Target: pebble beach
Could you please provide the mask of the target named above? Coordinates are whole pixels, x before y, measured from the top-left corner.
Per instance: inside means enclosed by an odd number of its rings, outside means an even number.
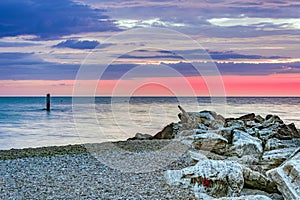
[[[193,191],[179,186],[171,186],[166,184],[164,176],[164,172],[168,169],[179,169],[188,165],[182,157],[171,163],[155,170],[143,173],[130,173],[117,169],[112,168],[97,159],[82,145],[71,145],[67,146],[47,147],[40,148],[20,149],[4,150],[0,151],[0,199],[194,199]],[[127,153],[140,154],[142,157],[153,156],[148,152],[158,150],[167,145],[169,141],[153,141],[128,141],[115,143],[116,149],[110,149],[110,154],[115,160],[122,159],[119,153],[111,153],[120,148],[125,149]],[[128,156],[126,162],[140,162],[133,156]],[[100,149],[107,149],[102,147],[106,144],[92,144]],[[164,150],[168,155],[168,150]]]

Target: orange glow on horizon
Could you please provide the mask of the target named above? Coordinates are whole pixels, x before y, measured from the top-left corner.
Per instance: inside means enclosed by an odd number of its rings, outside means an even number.
[[[200,96],[210,96],[204,77],[160,77],[158,78],[140,79],[142,83],[147,83],[137,89],[130,94],[126,93],[127,89],[134,86],[139,83],[139,79],[129,80],[102,80],[98,82],[96,96],[109,96],[113,95],[118,96],[172,96],[191,96],[195,95]],[[300,74],[275,74],[277,75],[261,76],[222,76],[226,96],[300,96]],[[50,93],[54,96],[72,96],[75,80],[0,80],[0,96],[43,96],[47,93]],[[187,82],[194,93],[189,92],[186,85],[182,84],[183,78]],[[84,82],[87,86],[92,85],[92,81],[85,80]],[[118,93],[113,92],[117,85],[119,89]],[[168,86],[159,85],[163,80]],[[206,77],[206,79],[212,79],[216,77]],[[175,87],[177,92],[173,91]]]

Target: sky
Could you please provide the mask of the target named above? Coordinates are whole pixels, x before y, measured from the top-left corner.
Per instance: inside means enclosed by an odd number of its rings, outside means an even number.
[[[0,0],[0,96],[42,96],[48,93],[58,96],[85,95],[110,96],[129,96],[133,95],[152,96],[188,96],[192,95],[207,96],[300,96],[300,2],[293,0],[129,0],[62,0],[58,1],[48,0]]]

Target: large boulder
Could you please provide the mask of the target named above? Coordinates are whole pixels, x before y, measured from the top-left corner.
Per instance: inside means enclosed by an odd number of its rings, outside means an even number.
[[[298,148],[293,147],[291,148],[277,149],[270,151],[265,151],[260,162],[261,167],[266,171],[277,167],[280,165],[294,153],[297,149]]]
[[[284,125],[286,124],[281,125],[279,129],[278,130],[277,134],[275,136],[276,138],[281,139],[285,139],[300,138],[300,134],[294,124],[295,123],[290,123],[292,124]]]
[[[226,155],[231,156],[235,156],[242,157],[246,155],[250,155],[254,157],[252,158],[257,158],[259,159],[262,155],[263,151],[262,142],[261,140],[257,138],[252,136],[245,132],[237,129],[234,129],[233,132],[233,140],[232,142],[233,144],[226,153]]]
[[[300,140],[299,138],[295,138],[290,140],[280,140],[276,138],[272,138],[268,140],[267,141],[265,145],[264,150],[265,151],[269,151],[277,149],[289,148],[296,147],[300,147]]]
[[[196,195],[203,193],[213,197],[228,197],[239,196],[244,184],[243,172],[242,168],[239,164],[235,162],[216,160],[201,160],[194,166],[188,167],[181,170],[170,170],[166,171],[165,176],[167,183],[173,185],[179,185],[181,184],[187,187],[195,188]]]
[[[243,171],[244,181],[245,182],[244,187],[253,189],[257,189],[262,190],[269,193],[277,193],[278,191],[275,183],[268,178],[263,174],[257,171],[255,171],[247,167],[243,166],[242,167]]]
[[[225,119],[223,116],[219,115],[215,112],[211,111],[189,112],[187,112],[180,106],[177,107],[180,109],[181,113],[178,114],[179,120],[180,118],[180,123],[182,126],[182,130],[197,129],[202,126],[210,127],[212,129],[217,129],[221,127],[223,127]]]
[[[215,153],[222,154],[225,152],[225,148],[228,142],[227,139],[226,139],[220,135],[217,134],[213,132],[207,132],[209,133],[195,135],[193,136],[188,136],[193,139],[193,147],[197,150],[203,150],[210,151]]]
[[[280,166],[277,168],[268,171],[267,174],[277,185],[278,189],[282,194],[285,199],[300,199],[300,148],[295,151],[291,157]]]
[[[247,114],[242,116],[236,119],[246,121],[252,120],[250,121],[254,120],[255,116],[255,114],[253,113],[249,113],[251,114]]]

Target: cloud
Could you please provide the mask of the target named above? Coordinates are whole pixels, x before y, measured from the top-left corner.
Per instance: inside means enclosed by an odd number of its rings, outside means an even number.
[[[202,59],[206,60],[209,56],[214,60],[229,60],[240,59],[249,60],[270,59],[279,59],[288,58],[290,57],[276,56],[266,56],[256,55],[242,54],[236,53],[233,51],[214,51],[199,49],[193,49],[189,50],[174,50],[173,52],[162,50],[138,50],[129,54],[122,55],[120,58],[137,59],[176,59],[180,60],[184,58],[186,54],[188,58],[198,59],[196,60]]]
[[[99,42],[95,40],[91,41],[87,40],[78,40],[68,39],[70,40],[63,41],[51,47],[61,48],[65,48],[80,49],[93,49],[97,47],[100,43]]]
[[[182,27],[186,26],[185,24],[181,23],[176,23],[172,22],[164,21],[158,18],[154,18],[145,20],[125,19],[121,19],[116,21],[116,24],[121,28],[126,28],[124,29],[132,28],[136,28],[155,27]]]
[[[116,31],[118,29],[105,13],[105,10],[101,9],[92,9],[88,6],[77,4],[70,0],[59,0],[61,1],[45,0],[42,1],[38,0],[2,0],[0,3],[0,37],[23,35],[36,35],[42,38],[54,38],[65,35],[84,32],[107,31]]]
[[[0,79],[3,80],[75,80],[77,72],[80,66],[79,64],[64,64],[52,62],[47,62],[41,59],[36,55],[32,53],[0,53]],[[227,62],[229,63],[216,63],[219,70],[222,75],[262,75],[281,74],[300,74],[300,62],[290,63],[265,63],[261,64],[239,63]],[[118,80],[126,73],[138,66],[147,67],[147,65],[127,64],[111,64],[105,71],[102,77],[98,77],[102,80]],[[167,66],[177,71],[184,76],[199,76],[198,71],[189,63],[182,63],[170,64],[162,63],[165,67]],[[150,74],[151,70],[140,71],[140,74],[135,74],[139,77],[148,77],[152,75],[155,77],[161,77],[160,71],[155,70],[160,69],[159,66],[155,66],[151,69],[155,69]],[[102,66],[96,65],[98,67]]]
[[[277,27],[277,29],[300,29],[300,18],[257,18],[244,17],[240,18],[214,18],[207,20],[209,22],[214,25],[224,27],[245,26],[259,27],[270,26]]]
[[[25,47],[34,46],[38,46],[42,44],[33,43],[29,42],[6,42],[0,41],[0,47]]]
[[[0,79],[5,80],[51,80],[74,79],[76,76],[77,70],[79,69],[79,65],[66,64],[62,64],[51,62],[47,62],[43,60],[33,53],[0,53],[0,75],[1,73]]]
[[[124,29],[135,27],[170,27],[186,34],[211,37],[236,38],[242,38],[272,35],[282,35],[287,34],[300,35],[299,21],[300,17],[299,7],[299,3],[291,0],[279,0],[261,1],[245,0],[241,1],[223,0],[214,0],[200,1],[196,0],[178,1],[174,0],[160,1],[138,0],[121,1],[119,0],[114,1],[104,0],[100,2],[96,0],[76,0],[94,7],[102,9],[104,8],[108,10],[109,16],[116,20],[116,24],[120,27]],[[234,24],[225,26],[219,21],[225,19],[232,19]]]
[[[252,55],[242,54],[236,53],[232,51],[226,51],[222,52],[216,51],[208,51],[208,52],[212,59],[217,60],[222,60],[239,59],[250,59],[248,60],[257,59],[274,59],[287,58],[289,57],[275,56],[270,56]]]

